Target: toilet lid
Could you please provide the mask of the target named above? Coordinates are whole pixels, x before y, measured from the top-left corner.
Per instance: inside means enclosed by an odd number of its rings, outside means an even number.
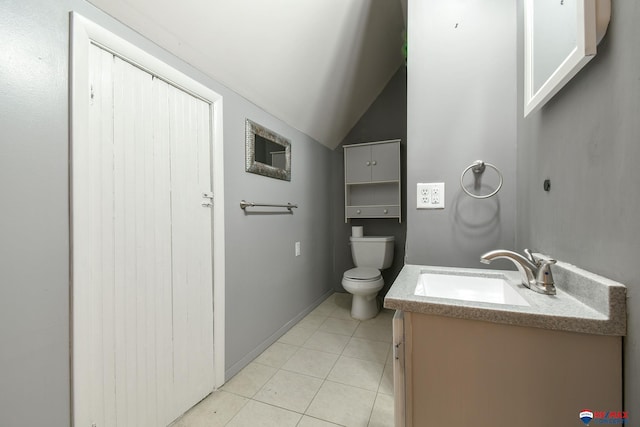
[[[363,280],[367,280],[376,279],[380,277],[380,272],[378,269],[370,267],[358,267],[346,271],[343,276],[350,279]]]

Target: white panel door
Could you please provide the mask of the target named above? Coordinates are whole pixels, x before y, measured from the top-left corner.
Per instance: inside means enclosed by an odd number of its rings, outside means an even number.
[[[214,379],[213,352],[212,237],[211,208],[202,206],[202,193],[211,190],[211,104],[193,96],[92,44],[89,53],[89,75],[90,95],[87,100],[89,134],[86,140],[73,140],[72,163],[74,378],[74,421],[76,426],[115,426],[154,427],[167,425],[213,390]]]
[[[172,86],[168,86],[168,120],[170,124],[171,178],[172,255],[172,280],[174,367],[174,385],[179,408],[189,408],[213,390],[213,302],[211,210],[202,206],[204,192],[208,192],[211,186],[210,125],[210,105]],[[157,81],[160,86],[167,84]]]

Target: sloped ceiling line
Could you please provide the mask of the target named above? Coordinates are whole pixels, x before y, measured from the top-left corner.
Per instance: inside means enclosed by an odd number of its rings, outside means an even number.
[[[212,78],[223,84],[271,114],[330,148],[334,149],[381,92],[403,61],[401,53],[402,35],[405,24],[406,0],[269,0],[184,0],[179,3],[153,0],[89,0],[94,5]]]

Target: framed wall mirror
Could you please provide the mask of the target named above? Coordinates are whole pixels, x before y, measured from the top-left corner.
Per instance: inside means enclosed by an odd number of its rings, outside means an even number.
[[[248,172],[283,180],[291,181],[291,145],[288,139],[246,118],[245,133],[246,172]]]
[[[611,0],[524,0],[524,117],[541,108],[553,96],[595,56],[597,45],[604,36],[610,19],[611,9]]]

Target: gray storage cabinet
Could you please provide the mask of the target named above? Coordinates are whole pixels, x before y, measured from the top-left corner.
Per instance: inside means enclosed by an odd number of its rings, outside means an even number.
[[[348,145],[343,146],[344,150],[345,178],[345,223],[351,218],[396,218],[401,221],[400,197],[401,193],[400,168],[400,140],[383,141]]]

